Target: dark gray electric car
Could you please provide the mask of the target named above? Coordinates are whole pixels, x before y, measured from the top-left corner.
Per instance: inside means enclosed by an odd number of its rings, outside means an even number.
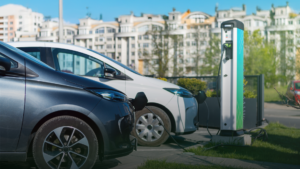
[[[70,74],[57,71],[40,61],[20,50],[0,42],[0,161],[25,161],[27,157],[32,155],[38,167],[42,169],[55,168],[78,168],[85,169],[92,168],[98,156],[102,159],[123,156],[132,152],[135,147],[133,144],[129,134],[132,130],[134,119],[134,110],[126,95],[115,89],[95,81]]]

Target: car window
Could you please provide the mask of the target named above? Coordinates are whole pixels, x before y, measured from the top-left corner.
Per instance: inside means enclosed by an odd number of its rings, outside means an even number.
[[[60,71],[62,72],[69,73],[81,76],[87,76],[104,77],[104,66],[103,62],[87,55],[81,53],[68,50],[61,49],[57,49],[53,48],[52,51],[53,56],[57,58],[59,65]]]
[[[107,64],[105,64],[105,67],[108,68],[114,69],[116,71],[116,75],[120,75],[121,73],[119,70]]]
[[[17,62],[16,62],[9,58],[5,56],[0,53],[0,57],[5,58],[10,60],[11,64],[11,68],[17,68],[18,67]]]
[[[130,68],[115,60],[100,53],[91,49],[87,49],[90,51],[102,56],[111,61],[124,68],[129,71],[138,75],[142,75],[141,74],[137,72],[134,70],[133,70]]]
[[[39,60],[41,60],[41,52],[40,48],[36,47],[29,47],[27,48],[18,48],[21,50],[25,52]]]
[[[53,68],[49,66],[43,62],[39,60],[34,57],[33,57],[25,52],[21,50],[11,46],[7,44],[0,41],[0,44],[10,50],[13,51],[27,59],[32,61],[36,63],[45,67],[53,69]]]
[[[300,82],[296,83],[295,84],[295,89],[300,89]]]

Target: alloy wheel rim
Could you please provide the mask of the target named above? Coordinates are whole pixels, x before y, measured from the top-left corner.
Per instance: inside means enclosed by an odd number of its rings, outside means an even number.
[[[148,113],[139,117],[136,122],[135,129],[136,127],[136,132],[139,138],[147,142],[152,142],[158,140],[162,135],[164,131],[163,124],[163,122],[159,116],[155,115],[152,113]]]
[[[51,168],[56,169],[79,169],[86,161],[88,157],[89,153],[89,144],[87,139],[85,135],[79,130],[73,127],[67,126],[62,126],[64,127],[59,127],[51,131],[44,140],[43,147],[42,151],[44,160]]]

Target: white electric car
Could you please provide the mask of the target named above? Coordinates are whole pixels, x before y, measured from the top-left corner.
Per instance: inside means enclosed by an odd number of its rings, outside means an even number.
[[[138,92],[144,92],[148,99],[148,106],[155,114],[155,115],[145,109],[136,113],[136,118],[135,127],[132,133],[137,138],[140,145],[155,146],[162,144],[168,139],[168,135],[163,126],[164,125],[166,129],[178,135],[193,133],[196,129],[195,124],[195,120],[198,110],[198,105],[196,100],[189,91],[176,85],[160,80],[153,78],[146,77],[115,60],[93,50],[73,45],[47,42],[13,42],[9,44],[22,50],[41,60],[58,71],[64,72],[86,77],[113,87],[127,94],[128,98],[134,98]]]

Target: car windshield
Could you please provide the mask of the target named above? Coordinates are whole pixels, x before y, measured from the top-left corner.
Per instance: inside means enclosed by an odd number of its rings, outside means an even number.
[[[295,89],[300,89],[300,82],[296,83],[295,84]]]
[[[53,69],[53,68],[49,66],[41,61],[30,55],[26,53],[21,50],[11,46],[5,43],[0,41],[0,45],[1,45],[12,51],[13,51],[22,56],[25,57],[25,58],[30,60],[45,67]]]
[[[88,49],[88,50],[100,55],[108,59],[113,62],[126,69],[132,72],[133,73],[138,74],[136,75],[141,75],[141,74],[130,68],[115,60],[100,53],[90,49]]]

